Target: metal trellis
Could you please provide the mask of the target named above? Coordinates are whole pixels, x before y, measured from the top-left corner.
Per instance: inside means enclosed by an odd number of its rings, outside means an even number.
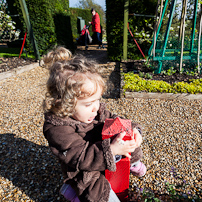
[[[198,0],[193,1],[194,5],[191,11],[193,17],[187,22],[187,12],[190,11],[187,7],[188,3],[188,0],[182,0],[182,6],[177,8],[176,9],[176,4],[179,3],[179,0],[165,0],[164,4],[163,6],[161,1],[159,20],[156,20],[153,41],[148,54],[149,58],[152,63],[158,63],[157,68],[155,72],[158,73],[171,67],[171,66],[180,71],[183,71],[183,69],[188,70],[198,69],[198,74],[201,70],[200,65],[201,58],[202,59],[200,46],[201,40],[200,32],[201,28],[200,23],[201,22],[197,23],[198,18],[200,20],[197,16],[201,16]],[[180,12],[182,14],[177,16],[176,11]],[[197,36],[196,31],[199,31]],[[189,28],[186,27],[188,24]],[[167,20],[167,25],[165,24]],[[170,7],[170,9],[167,8]]]

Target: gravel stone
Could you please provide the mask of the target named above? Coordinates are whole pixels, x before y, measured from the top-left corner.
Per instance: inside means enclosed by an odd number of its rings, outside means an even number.
[[[183,195],[199,195],[201,192],[201,149],[202,124],[202,101],[173,100],[143,99],[135,99],[118,98],[118,80],[116,76],[118,73],[115,64],[111,63],[107,65],[101,65],[103,75],[107,82],[108,89],[103,97],[102,101],[106,103],[109,110],[126,118],[139,123],[143,126],[144,132],[143,131],[144,138],[142,148],[144,153],[143,162],[147,167],[147,172],[145,176],[141,178],[130,176],[130,189],[129,191],[130,201],[141,201],[141,196],[143,189],[152,191],[155,195],[160,197],[162,201],[169,201],[167,196],[168,192],[165,186],[165,182],[173,183],[176,186],[184,180],[189,184],[185,189],[179,190]],[[42,104],[45,93],[45,84],[48,76],[47,70],[41,67],[37,68],[0,82],[0,171],[1,175],[0,180],[0,201],[8,202],[15,201],[37,202],[54,201],[52,202],[66,201],[59,194],[59,190],[62,184],[62,177],[60,167],[57,160],[50,152],[47,142],[43,136],[42,125],[43,127],[43,115]]]

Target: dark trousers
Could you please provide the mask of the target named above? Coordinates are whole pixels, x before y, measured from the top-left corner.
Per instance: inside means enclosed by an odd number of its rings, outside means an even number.
[[[92,37],[93,39],[93,44],[99,44],[99,46],[102,45],[101,33],[95,32],[94,32]]]

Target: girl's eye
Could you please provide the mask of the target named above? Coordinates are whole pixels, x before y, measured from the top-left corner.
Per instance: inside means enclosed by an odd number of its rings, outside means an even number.
[[[92,105],[92,104],[93,103],[89,103],[84,106],[88,107]]]
[[[98,102],[99,103],[101,99],[101,98],[97,100],[90,103],[86,103],[85,106],[88,107],[92,105],[93,103],[97,103]]]

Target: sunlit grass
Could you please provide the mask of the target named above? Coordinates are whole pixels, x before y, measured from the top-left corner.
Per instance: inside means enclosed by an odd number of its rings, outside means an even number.
[[[20,52],[20,48],[10,48],[0,47],[0,57],[19,57]],[[33,55],[27,54],[27,57],[25,52],[24,51],[21,55],[22,58],[33,58],[34,60],[35,56]]]

